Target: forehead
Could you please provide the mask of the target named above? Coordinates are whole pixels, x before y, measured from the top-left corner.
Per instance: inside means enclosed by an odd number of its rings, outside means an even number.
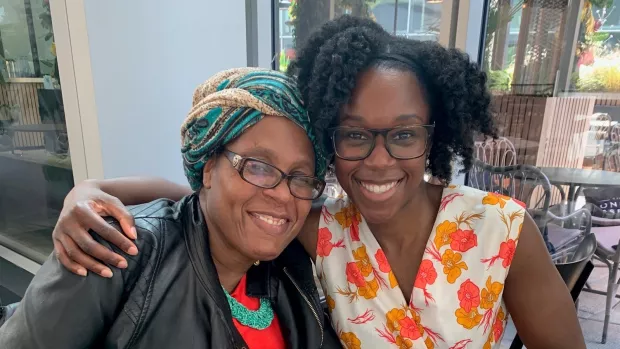
[[[269,161],[277,166],[282,166],[283,170],[294,165],[303,165],[313,168],[314,160],[314,155],[312,145],[305,131],[293,122],[284,117],[278,116],[264,116],[261,120],[251,127],[232,143],[230,147],[246,156],[252,156],[262,158]]]
[[[398,123],[417,124],[428,124],[430,119],[429,108],[422,87],[413,73],[394,69],[373,68],[361,74],[357,80],[356,86],[348,104],[343,109],[341,115],[341,122],[345,122],[349,119],[368,127],[388,127]]]

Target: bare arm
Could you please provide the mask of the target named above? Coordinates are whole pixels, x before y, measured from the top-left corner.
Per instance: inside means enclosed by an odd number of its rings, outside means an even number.
[[[187,186],[178,184],[161,178],[151,177],[125,177],[121,178],[94,181],[94,183],[104,192],[119,199],[125,205],[135,205],[149,202],[161,198],[165,198],[177,201],[183,197],[192,193],[191,188]]]
[[[148,202],[160,198],[165,198],[177,200],[191,193],[191,189],[163,179],[138,177],[123,178],[104,180],[87,180],[74,187],[65,199],[64,205],[52,236],[56,253],[60,262],[67,268],[77,274],[85,276],[87,269],[105,277],[112,277],[112,271],[100,261],[122,268],[127,266],[127,260],[93,240],[88,231],[92,229],[105,240],[118,247],[130,255],[135,255],[139,252],[131,239],[135,239],[136,235],[133,218],[124,206]],[[120,224],[124,235],[105,221],[101,216],[113,216]]]
[[[585,349],[586,347],[573,302],[568,289],[552,262],[539,231],[531,217],[526,215],[516,252],[506,283],[504,297],[508,310],[512,317],[520,337],[527,348],[534,349],[559,349],[564,348]]]

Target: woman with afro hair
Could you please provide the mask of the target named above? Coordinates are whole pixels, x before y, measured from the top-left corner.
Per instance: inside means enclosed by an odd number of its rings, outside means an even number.
[[[551,261],[538,228],[521,203],[508,197],[450,184],[454,163],[460,161],[464,172],[472,166],[474,140],[478,135],[495,137],[485,74],[460,51],[444,48],[433,42],[414,41],[390,35],[373,21],[345,16],[329,22],[308,38],[288,72],[295,76],[318,139],[333,155],[333,170],[346,195],[316,202],[298,238],[314,261],[334,328],[345,348],[499,348],[509,313],[524,344],[531,349],[586,348],[569,292]],[[57,242],[68,241],[90,249],[74,251],[74,257],[63,256],[67,267],[75,271],[79,264],[99,274],[105,267],[86,255],[116,266],[123,258],[99,246],[92,248],[87,231],[71,229],[76,226],[90,228],[123,247],[132,246],[130,241],[98,218],[98,212],[110,212],[126,227],[133,225],[130,216],[114,195],[124,203],[146,202],[158,197],[177,199],[188,193],[188,189],[159,179],[140,178],[89,182],[77,186],[65,202],[64,213],[53,234]],[[426,182],[423,175],[430,174],[438,185]],[[94,201],[100,209],[96,212],[85,203]]]

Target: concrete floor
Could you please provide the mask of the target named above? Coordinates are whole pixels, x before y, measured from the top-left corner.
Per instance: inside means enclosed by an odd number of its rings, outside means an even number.
[[[579,303],[579,319],[588,349],[620,349],[620,306],[616,307],[613,311],[608,331],[607,344],[601,344],[601,338],[602,334],[605,305],[605,296],[584,292],[580,294]],[[588,280],[593,289],[606,290],[608,273],[606,267],[596,267]],[[501,349],[508,349],[515,336],[516,331],[513,325],[509,323],[502,344]]]

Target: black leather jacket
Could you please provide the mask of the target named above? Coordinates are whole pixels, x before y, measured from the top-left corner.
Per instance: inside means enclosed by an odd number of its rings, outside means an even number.
[[[124,270],[113,269],[113,279],[105,279],[91,273],[86,278],[75,275],[64,268],[53,255],[49,258],[34,278],[17,310],[0,329],[0,348],[23,349],[144,348],[201,348],[248,348],[234,326],[228,304],[218,279],[210,253],[206,228],[197,196],[191,195],[176,203],[164,199],[131,208],[138,232],[137,246],[140,252],[135,258],[126,254],[92,234],[95,239],[127,258],[129,266]],[[269,298],[279,319],[288,348],[337,348],[341,347],[322,310],[313,278],[311,263],[301,245],[295,241],[274,261],[261,264],[249,270],[246,291],[248,295]]]

